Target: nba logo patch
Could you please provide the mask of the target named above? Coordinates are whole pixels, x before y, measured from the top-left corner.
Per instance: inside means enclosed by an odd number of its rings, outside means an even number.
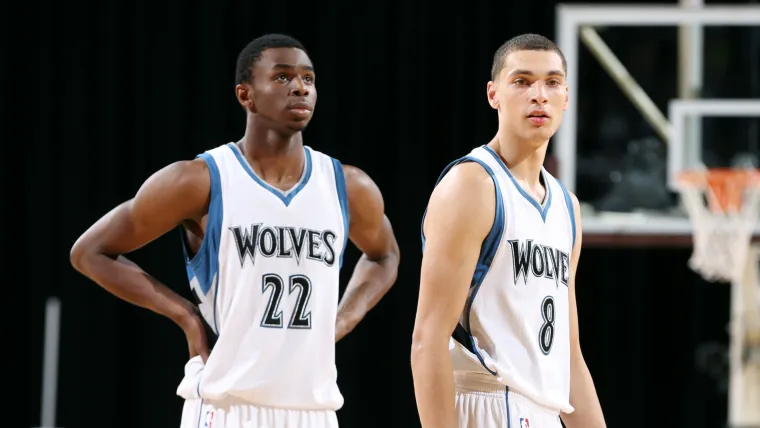
[[[214,410],[207,410],[205,414],[205,421],[203,427],[206,428],[213,428],[213,421],[215,413]]]
[[[520,418],[519,423],[520,421],[520,428],[530,428],[530,423],[528,419],[526,418]]]

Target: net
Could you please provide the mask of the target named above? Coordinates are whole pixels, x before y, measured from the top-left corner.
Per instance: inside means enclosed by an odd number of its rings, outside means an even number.
[[[689,267],[709,281],[739,282],[743,274],[749,253],[753,231],[760,216],[760,169],[710,168],[712,169],[685,171],[678,175],[678,189],[690,219],[693,229],[693,252],[689,262]]]

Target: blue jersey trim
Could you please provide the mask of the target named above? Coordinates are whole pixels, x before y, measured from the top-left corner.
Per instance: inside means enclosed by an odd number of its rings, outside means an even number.
[[[575,246],[576,238],[576,225],[575,212],[573,206],[572,199],[570,194],[562,183],[557,180],[557,182],[561,188],[563,192],[565,201],[568,211],[570,219],[572,234],[572,248],[576,247]]]
[[[210,198],[206,228],[201,245],[197,253],[191,259],[187,251],[188,247],[182,232],[183,250],[189,282],[197,278],[202,294],[206,296],[213,285],[215,288],[213,328],[217,334],[219,333],[216,320],[216,300],[218,285],[219,257],[223,211],[222,193],[220,172],[214,158],[209,153],[204,153],[196,157],[205,161],[208,167],[210,178]],[[213,281],[216,276],[217,280]]]
[[[347,245],[349,235],[350,219],[350,215],[346,182],[342,164],[336,159],[332,158],[335,178],[336,189],[340,205],[342,216],[344,229],[343,244],[340,256],[340,266],[342,269],[343,259]]]
[[[281,200],[285,206],[288,206],[299,192],[305,187],[311,177],[312,169],[312,162],[310,150],[305,147],[303,148],[305,156],[305,166],[302,178],[297,187],[288,192],[284,192],[279,189],[273,187],[257,176],[234,143],[228,143],[227,145],[235,155],[241,165],[248,174],[255,182]]]
[[[545,180],[544,180],[547,193],[545,206],[542,208],[540,204],[532,197],[519,185],[498,154],[494,152],[491,148],[485,145],[483,147],[497,162],[502,168],[510,179],[514,186],[518,191],[539,213],[543,221],[546,222],[546,217],[552,202],[551,186],[549,184],[548,179],[544,176]]]
[[[507,428],[511,428],[511,414],[509,402],[509,386],[505,386],[505,398],[506,408],[507,424]]]

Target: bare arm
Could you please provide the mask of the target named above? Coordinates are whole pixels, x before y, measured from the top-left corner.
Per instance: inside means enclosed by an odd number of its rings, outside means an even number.
[[[417,406],[422,428],[451,428],[456,427],[454,379],[448,347],[449,339],[458,322],[464,307],[482,243],[493,224],[495,211],[494,184],[486,171],[477,163],[466,163],[453,167],[434,190],[430,199],[424,224],[425,244],[421,269],[419,298],[412,343],[411,362]]]
[[[344,166],[350,216],[349,238],[363,253],[354,270],[338,308],[336,324],[336,342],[353,330],[369,310],[373,308],[392,286],[396,280],[400,255],[400,251],[390,223],[384,212],[384,203],[381,192],[368,175],[359,169],[351,166]]]
[[[582,354],[580,345],[577,310],[575,295],[575,277],[581,251],[582,241],[582,224],[579,203],[575,195],[571,194],[576,224],[576,241],[571,257],[571,267],[569,287],[570,321],[571,371],[571,380],[570,401],[575,411],[570,414],[561,413],[561,417],[567,428],[602,428],[606,427],[603,414],[591,376]]]
[[[128,302],[165,316],[182,326],[189,316],[194,314],[194,305],[146,273],[122,255],[140,248],[166,233],[188,219],[199,219],[208,205],[210,182],[207,166],[202,160],[175,163],[164,168],[148,178],[133,198],[119,205],[94,223],[74,244],[70,256],[72,265],[80,272],[114,295]]]

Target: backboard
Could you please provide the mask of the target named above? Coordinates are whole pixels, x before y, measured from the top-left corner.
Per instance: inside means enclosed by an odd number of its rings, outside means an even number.
[[[560,179],[582,201],[584,244],[591,246],[691,246],[692,227],[673,185],[677,172],[701,166],[724,167],[742,164],[760,168],[760,88],[742,82],[760,81],[759,66],[748,61],[751,49],[760,49],[760,7],[746,5],[687,8],[676,6],[586,5],[559,5],[557,9],[557,41],[568,61],[568,83],[572,92],[564,123],[553,140],[552,149]],[[754,237],[760,239],[760,223],[758,219]],[[679,26],[689,25],[685,34]]]
[[[679,1],[680,6],[628,5],[558,5],[557,10],[557,42],[567,59],[567,83],[572,93],[564,121],[552,143],[552,156],[560,179],[581,201],[584,246],[630,247],[635,246],[693,246],[693,228],[674,185],[678,172],[701,167],[760,167],[760,24],[760,7],[747,5],[703,6],[701,0]],[[748,402],[744,398],[760,396],[760,367],[743,363],[744,353],[755,348],[745,340],[752,331],[745,323],[748,313],[760,318],[760,308],[746,311],[748,291],[758,292],[757,266],[760,247],[754,245],[745,264],[749,273],[741,280],[731,280],[728,425],[734,426],[760,426],[760,413],[754,401]],[[756,219],[752,240],[760,239],[760,219]]]

